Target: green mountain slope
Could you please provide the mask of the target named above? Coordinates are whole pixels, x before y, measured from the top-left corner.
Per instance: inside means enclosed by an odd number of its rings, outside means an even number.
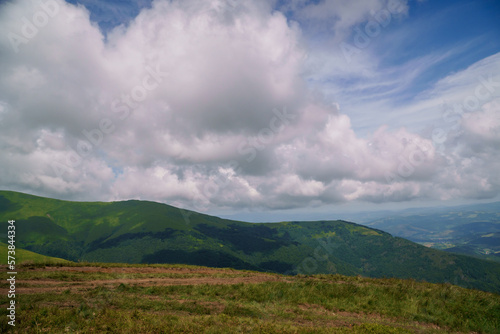
[[[26,264],[27,262],[34,263],[41,263],[46,264],[57,263],[61,263],[65,264],[70,263],[70,261],[58,258],[51,257],[39,254],[29,251],[22,249],[16,247],[15,252],[15,264],[17,265],[22,264]],[[0,242],[0,265],[7,265],[8,261],[8,251],[7,244]]]
[[[219,218],[176,208],[165,204],[136,200],[106,203],[98,202],[70,202],[39,197],[8,191],[0,191],[0,229],[7,231],[7,220],[16,219],[16,246],[42,254],[77,261],[119,262],[130,263],[179,263],[269,271],[291,274],[333,273],[374,277],[385,277],[411,278],[433,282],[449,282],[465,287],[500,292],[500,264],[428,248],[378,230],[343,221],[292,222],[274,223],[247,223]]]

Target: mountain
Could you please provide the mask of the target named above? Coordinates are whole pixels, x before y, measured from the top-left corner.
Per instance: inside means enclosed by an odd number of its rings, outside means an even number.
[[[500,202],[480,204],[443,208],[421,209],[413,209],[391,214],[365,223],[366,226],[382,229],[396,236],[402,237],[437,249],[484,258],[500,262]]]
[[[135,263],[176,263],[245,269],[291,274],[304,274],[335,273],[347,275],[361,275],[369,277],[386,277],[409,278],[431,282],[448,282],[465,287],[500,293],[500,264],[466,256],[453,254],[429,248],[375,229],[344,221],[332,221],[265,223],[249,223],[223,219],[154,202],[133,200],[117,202],[72,202],[39,197],[11,191],[0,191],[0,231],[7,231],[7,221],[14,219],[16,228],[16,246],[41,254],[76,261]]]

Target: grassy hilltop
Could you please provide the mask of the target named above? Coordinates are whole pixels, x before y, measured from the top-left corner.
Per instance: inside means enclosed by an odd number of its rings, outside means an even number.
[[[16,246],[36,253],[73,261],[129,263],[178,263],[216,267],[226,267],[291,274],[327,274],[360,275],[368,277],[386,277],[409,278],[439,283],[449,282],[465,287],[500,293],[500,264],[428,248],[401,238],[394,237],[382,231],[343,221],[290,222],[276,223],[248,223],[223,219],[177,208],[165,204],[136,200],[106,203],[102,202],[72,202],[39,197],[10,191],[0,191],[0,229],[7,231],[6,223],[10,219],[16,219]]]
[[[27,333],[247,333],[477,333],[497,333],[500,326],[500,295],[462,288],[449,284],[434,284],[398,279],[377,279],[336,275],[306,275],[286,276],[268,273],[178,265],[160,265],[77,263],[52,265],[38,264],[21,265],[17,268],[16,327],[7,325],[7,282],[0,282],[0,332]]]

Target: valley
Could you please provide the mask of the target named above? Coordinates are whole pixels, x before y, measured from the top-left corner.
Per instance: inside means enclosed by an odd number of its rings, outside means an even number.
[[[500,262],[500,202],[451,207],[411,209],[398,212],[386,212],[385,216],[374,219],[366,218],[360,221],[367,226],[379,228],[392,234],[424,245],[454,253],[467,255]]]

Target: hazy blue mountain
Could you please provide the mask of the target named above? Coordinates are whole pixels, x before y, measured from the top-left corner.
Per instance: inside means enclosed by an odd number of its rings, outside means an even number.
[[[397,212],[363,223],[367,226],[379,228],[392,234],[435,248],[457,253],[466,254],[496,261],[500,261],[500,202],[479,204],[440,208],[432,208],[410,209]]]

